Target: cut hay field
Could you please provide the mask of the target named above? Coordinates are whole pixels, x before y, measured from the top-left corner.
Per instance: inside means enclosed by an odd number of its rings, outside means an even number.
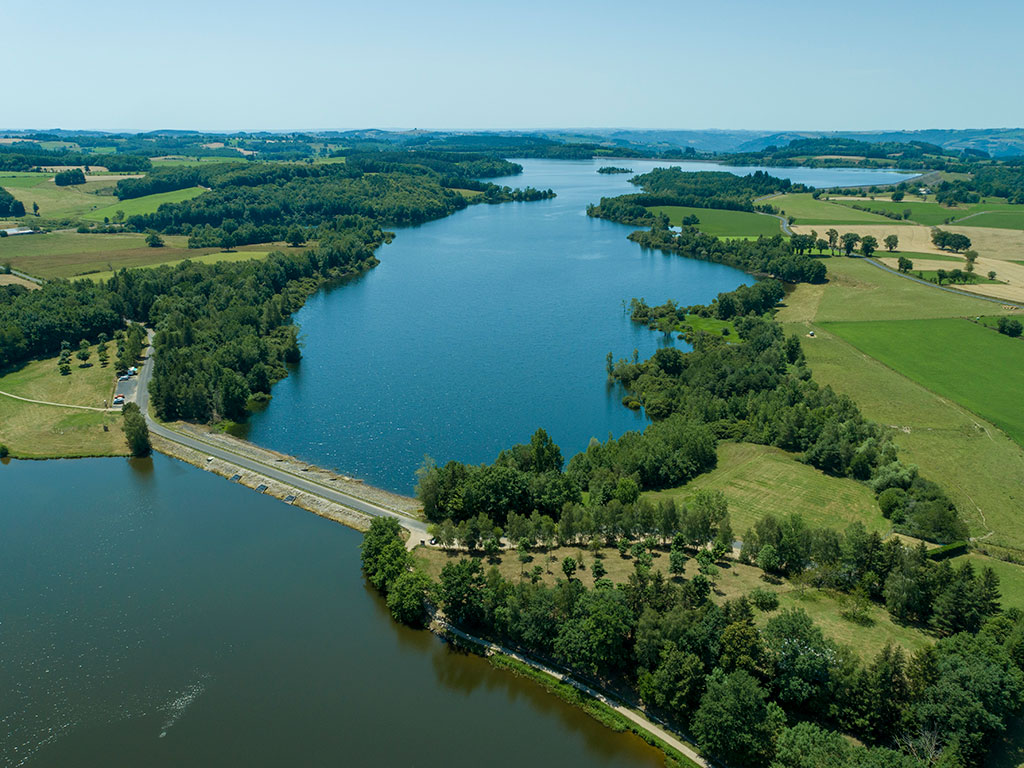
[[[768,513],[781,514],[798,513],[812,526],[828,526],[844,530],[851,522],[860,521],[870,530],[887,532],[891,525],[881,514],[873,493],[868,487],[851,479],[831,477],[797,460],[797,456],[772,447],[741,443],[722,442],[719,446],[717,468],[681,487],[642,494],[653,501],[670,498],[683,503],[700,489],[721,490],[727,498],[733,529],[739,537],[758,520]]]
[[[820,232],[820,226],[832,224],[887,224],[891,220],[879,215],[857,210],[820,199],[815,200],[810,193],[794,193],[767,198],[762,201],[778,208],[784,215],[796,217],[796,224],[818,226]],[[901,223],[892,221],[893,226]]]
[[[1018,260],[1024,252],[1024,231],[980,226],[969,227],[958,225],[941,226],[944,231],[960,233],[971,239],[973,248],[983,257],[999,260]],[[881,245],[887,235],[896,234],[899,238],[901,251],[909,251],[921,254],[930,253],[951,255],[936,248],[931,241],[932,229],[926,226],[892,222],[892,225],[861,224],[857,225],[833,223],[839,233],[854,232],[861,236],[873,235]],[[809,234],[813,228],[821,234],[823,225],[806,225],[798,219],[792,228],[797,234]]]
[[[128,451],[121,428],[121,414],[58,407],[28,403],[0,395],[0,442],[8,446],[13,457],[35,458],[126,455]],[[72,358],[72,372],[64,377],[58,372],[56,357],[32,362],[0,378],[0,391],[32,399],[102,408],[104,400],[110,400],[114,391],[115,375],[113,366],[99,367],[94,345],[89,368],[79,368],[77,358]],[[77,347],[76,340],[71,340],[72,346]]]
[[[177,203],[197,197],[207,190],[201,187],[190,188],[124,200],[119,200],[111,204],[82,215],[82,218],[87,220],[101,222],[106,218],[112,219],[119,210],[123,212],[125,217],[153,213],[164,203]]]
[[[726,237],[738,236],[743,237],[772,236],[781,233],[779,221],[773,217],[749,212],[687,207],[683,206],[655,206],[648,209],[654,213],[662,213],[668,216],[672,226],[680,226],[683,218],[692,215],[696,216],[701,222],[696,226],[700,231],[713,236]]]
[[[46,234],[25,235],[0,239],[0,264],[9,262],[13,268],[43,278],[59,277],[64,278],[114,271],[123,267],[132,268],[196,258],[221,252],[217,248],[189,249],[185,236],[164,236],[165,248],[146,247],[144,235],[135,233],[107,234],[80,234],[73,231],[60,231]],[[236,252],[223,255],[233,257],[253,251],[263,255],[282,246],[272,244],[243,246]]]
[[[861,351],[941,396],[949,398],[996,425],[1024,446],[1024,375],[1024,345],[1015,340],[963,319],[938,319],[870,322],[833,322],[823,324],[826,329],[842,338]]]

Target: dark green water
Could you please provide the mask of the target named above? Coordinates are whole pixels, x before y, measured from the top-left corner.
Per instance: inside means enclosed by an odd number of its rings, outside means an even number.
[[[388,766],[660,766],[659,755],[634,736],[614,734],[534,685],[449,649],[432,635],[397,627],[359,574],[357,533],[159,455],[150,461],[98,460],[4,463],[0,468],[0,766]],[[449,219],[402,232],[381,254],[383,264],[362,279],[314,297],[299,316],[306,338],[305,359],[294,375],[277,386],[271,407],[253,422],[252,436],[261,442],[407,492],[422,454],[482,462],[543,424],[570,456],[591,438],[644,425],[604,383],[604,354],[652,353],[661,336],[631,326],[619,303],[634,296],[702,303],[748,278],[731,268],[643,252],[624,239],[629,228],[585,218],[585,203],[629,189],[624,179],[594,174],[598,164],[527,161],[527,173],[512,183],[557,188],[557,201],[470,209]],[[884,176],[828,169],[795,179],[820,184],[884,181]],[[629,162],[639,172],[651,163]]]
[[[0,766],[453,766],[555,764],[566,766],[661,765],[656,752],[635,737],[612,732],[528,682],[495,670],[479,658],[454,653],[432,634],[398,627],[358,571],[358,533],[159,455],[151,461],[14,462],[0,468]]]

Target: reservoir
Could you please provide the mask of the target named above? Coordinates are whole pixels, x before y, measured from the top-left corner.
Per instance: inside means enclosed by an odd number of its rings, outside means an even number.
[[[585,216],[586,205],[605,197],[636,191],[627,174],[606,176],[595,171],[608,160],[578,161],[520,160],[524,173],[495,183],[556,190],[556,199],[527,203],[473,206],[448,218],[398,231],[394,242],[379,250],[380,265],[354,281],[313,296],[295,318],[302,331],[304,360],[287,379],[274,386],[272,405],[252,419],[245,436],[257,443],[338,470],[399,493],[412,494],[416,471],[428,454],[437,461],[491,462],[504,447],[527,441],[538,426],[546,429],[568,459],[591,441],[646,426],[646,418],[621,406],[622,393],[606,385],[605,355],[649,357],[666,338],[631,323],[622,303],[639,296],[656,305],[672,298],[683,305],[705,303],[751,279],[732,267],[641,250],[626,238],[636,228]],[[760,169],[818,186],[882,183],[903,177],[898,173],[847,169]],[[615,162],[639,173],[666,163],[630,160]],[[724,170],[719,164],[689,163],[686,170]],[[744,174],[758,169],[734,168]]]
[[[0,479],[0,768],[19,766],[416,766],[659,766],[661,756],[634,736],[613,733],[572,707],[477,658],[452,652],[433,635],[399,627],[360,575],[357,533],[161,455],[140,462],[121,459],[2,463]],[[361,278],[314,295],[298,316],[305,342],[303,363],[274,389],[273,403],[253,420],[250,436],[262,444],[349,472],[394,490],[409,492],[424,453],[442,460],[491,461],[500,449],[545,426],[568,457],[590,440],[645,425],[605,384],[604,356],[650,355],[663,338],[629,323],[622,300],[704,302],[750,278],[728,267],[644,252],[624,238],[631,228],[585,217],[585,204],[632,189],[623,178],[596,175],[599,162],[528,161],[523,175],[503,183],[556,189],[559,198],[536,203],[473,207],[445,220],[398,232],[394,243],[380,250],[381,265]],[[815,185],[884,182],[894,173],[789,169],[777,172]],[[627,161],[638,173],[654,163]]]

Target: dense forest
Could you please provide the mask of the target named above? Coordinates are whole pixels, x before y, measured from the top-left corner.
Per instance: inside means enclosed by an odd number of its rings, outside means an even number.
[[[755,199],[779,192],[804,191],[803,185],[793,185],[789,179],[779,179],[761,171],[741,177],[727,172],[685,172],[678,167],[656,169],[634,177],[629,181],[641,187],[642,192],[601,199],[600,204],[588,206],[587,215],[635,225],[651,225],[658,217],[648,207],[671,205],[745,211],[763,210],[773,212],[772,206],[756,206]]]
[[[824,167],[838,167],[862,164],[907,169],[948,169],[949,164],[959,165],[964,153],[951,153],[936,145],[914,140],[903,142],[867,142],[844,137],[797,138],[784,147],[769,146],[760,151],[734,153],[727,156],[726,163],[733,165],[750,165]],[[975,155],[967,155],[965,159],[973,159]]]
[[[691,226],[684,226],[678,234],[668,228],[666,219],[659,219],[649,231],[637,231],[630,234],[628,238],[644,248],[654,249],[698,259],[731,265],[755,274],[767,275],[788,283],[804,282],[821,283],[826,279],[827,268],[821,259],[813,257],[800,248],[800,242],[777,235],[769,238],[761,237],[752,241],[722,239],[701,233]]]
[[[196,198],[177,203],[164,203],[155,213],[128,217],[126,224],[132,230],[188,235],[190,247],[227,246],[281,240],[296,226],[310,238],[317,227],[329,226],[336,217],[354,215],[370,218],[384,226],[404,226],[444,217],[471,204],[456,188],[482,192],[473,202],[531,201],[555,196],[553,190],[515,189],[478,181],[477,176],[491,177],[519,173],[522,167],[490,155],[462,153],[444,156],[440,153],[378,152],[353,155],[344,163],[321,165],[289,164],[211,164],[207,166],[161,170],[142,178],[119,181],[116,194],[123,199],[200,185],[211,189]]]

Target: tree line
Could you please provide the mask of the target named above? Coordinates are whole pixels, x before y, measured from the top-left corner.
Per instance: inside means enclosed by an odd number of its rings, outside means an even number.
[[[0,217],[18,218],[25,215],[25,211],[24,204],[18,200],[8,191],[0,186]]]
[[[415,568],[395,520],[374,520],[363,544],[362,561],[368,580],[384,593],[396,620],[422,624],[435,604],[452,624],[524,650],[591,682],[633,692],[650,712],[691,733],[704,753],[732,766],[917,768],[979,764],[993,738],[1003,731],[1024,700],[1024,616],[1017,610],[998,611],[998,584],[983,574],[981,590],[969,567],[950,570],[949,587],[936,602],[978,604],[970,623],[943,628],[939,641],[912,654],[890,644],[864,662],[849,648],[829,639],[801,608],[779,611],[771,593],[761,588],[719,605],[710,599],[714,567],[708,549],[699,549],[700,571],[688,579],[653,568],[649,549],[638,549],[628,579],[617,585],[596,573],[605,571],[601,555],[591,558],[595,586],[588,589],[576,575],[581,564],[569,556],[562,564],[563,577],[550,586],[525,569],[519,579],[507,579],[495,568],[486,569],[479,558],[460,557],[445,564],[436,582]],[[841,543],[843,560],[862,570],[872,564],[871,542],[856,533]],[[896,541],[883,546],[902,569],[921,555]],[[774,613],[761,630],[755,620],[756,610]],[[863,746],[853,746],[841,734],[855,735]],[[921,566],[933,576],[944,568]]]

